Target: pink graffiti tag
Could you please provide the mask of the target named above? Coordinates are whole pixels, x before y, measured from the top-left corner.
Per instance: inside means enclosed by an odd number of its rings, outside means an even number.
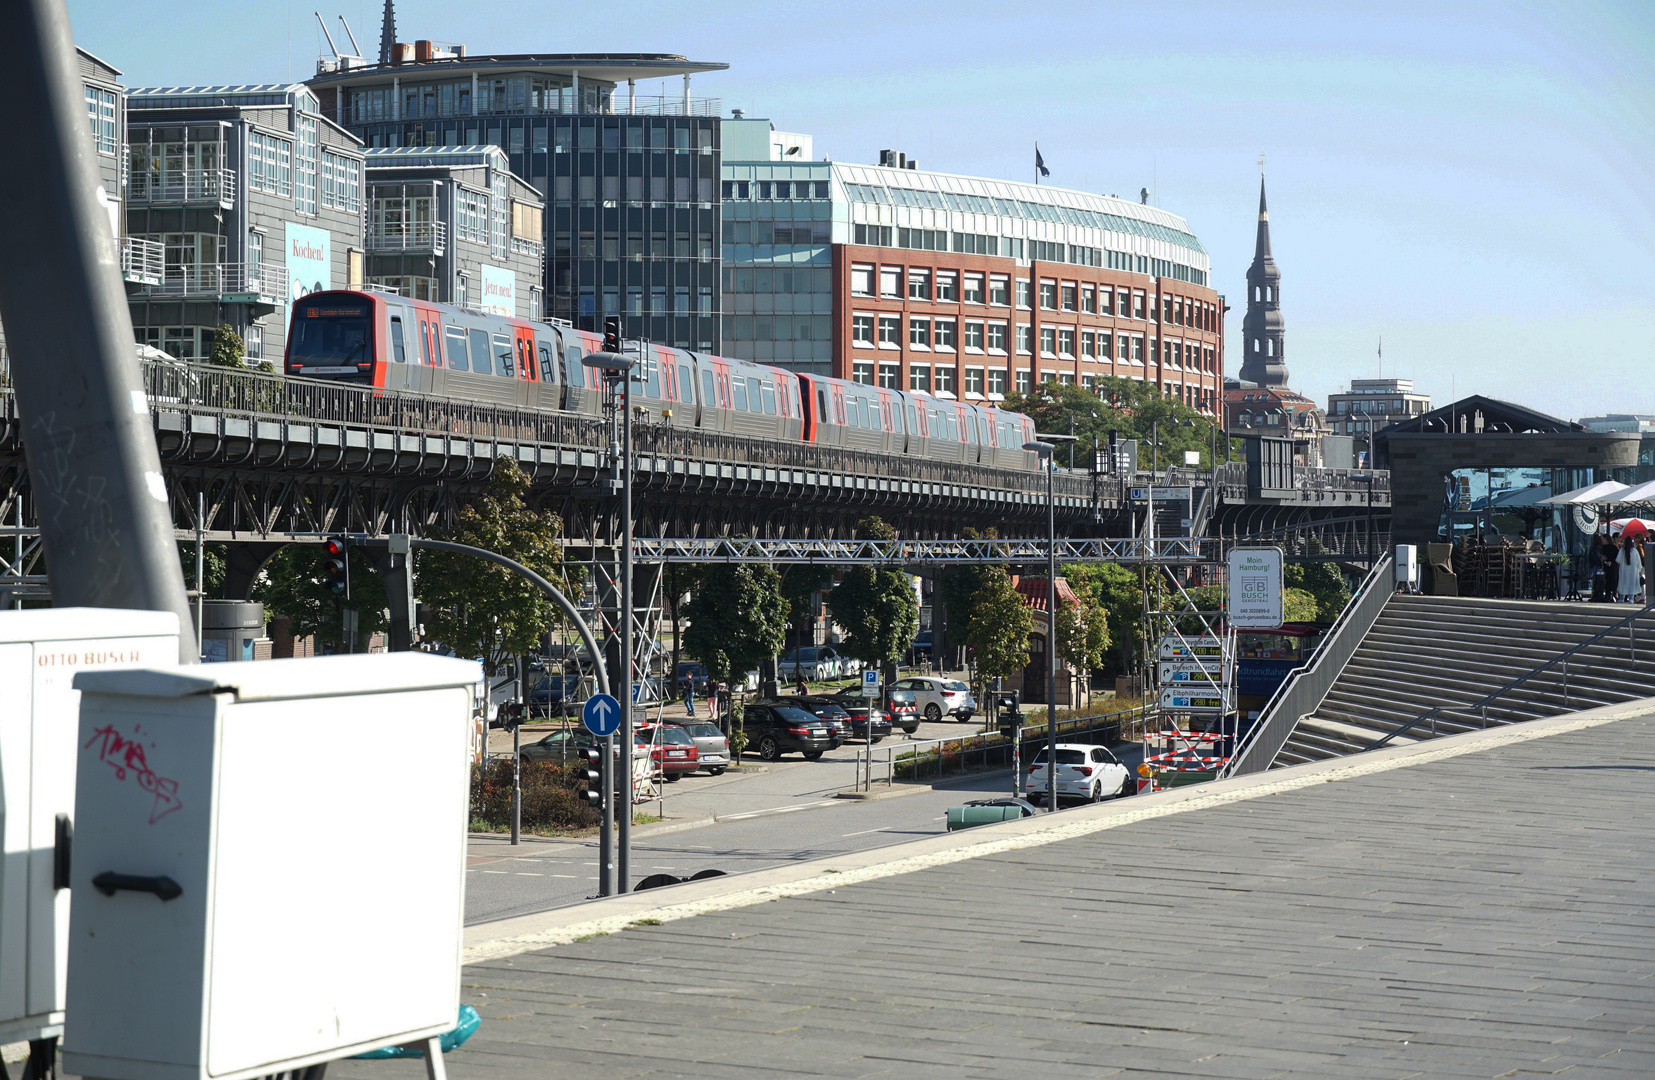
[[[93,738],[83,749],[90,749],[101,742],[99,758],[115,769],[116,780],[125,780],[129,770],[143,789],[154,794],[155,800],[149,819],[151,825],[182,806],[177,796],[177,782],[157,775],[148,765],[143,747],[135,741],[123,737],[111,725],[95,730]]]

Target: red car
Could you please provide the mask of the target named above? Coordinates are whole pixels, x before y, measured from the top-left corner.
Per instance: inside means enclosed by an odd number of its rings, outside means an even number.
[[[700,765],[698,748],[692,736],[682,727],[674,725],[647,725],[636,730],[637,743],[650,746],[652,758],[660,768],[666,781],[675,783],[681,776],[698,771]]]

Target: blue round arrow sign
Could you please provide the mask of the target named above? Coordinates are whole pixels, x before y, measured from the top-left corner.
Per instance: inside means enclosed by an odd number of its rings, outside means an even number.
[[[582,710],[582,719],[585,726],[591,733],[599,737],[607,737],[613,735],[619,728],[622,718],[621,705],[615,697],[604,693],[595,693],[588,698]]]

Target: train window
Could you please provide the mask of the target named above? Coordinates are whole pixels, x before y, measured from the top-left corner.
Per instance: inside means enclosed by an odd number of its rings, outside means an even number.
[[[447,341],[448,363],[451,368],[462,370],[468,367],[468,356],[465,330],[455,326],[449,326],[444,329]]]
[[[492,339],[499,366],[497,374],[509,378],[513,376],[513,357],[512,342],[509,337],[496,334]]]
[[[541,381],[547,384],[555,383],[555,378],[551,353],[547,346],[539,344],[538,348],[541,371]]]
[[[402,363],[406,361],[402,319],[398,316],[392,316],[390,321],[393,358],[395,362]]]
[[[689,366],[685,364],[679,364],[678,371],[677,389],[681,400],[686,403],[693,403],[694,399],[693,384]]]
[[[421,343],[424,363],[429,367],[432,363],[432,355],[430,328],[429,324],[425,319],[420,319]]]
[[[777,415],[776,393],[773,385],[767,382],[762,384],[762,393],[763,411],[768,415]]]
[[[916,434],[918,430],[917,415],[915,407],[910,403],[907,407],[908,430],[910,434]]]
[[[518,378],[525,380],[533,380],[533,365],[529,358],[530,350],[524,339],[518,338],[516,342],[516,349],[518,369]]]
[[[491,370],[491,360],[489,346],[489,337],[486,331],[472,328],[469,332],[472,370],[478,373],[488,374]]]
[[[646,360],[646,370],[644,382],[644,392],[647,397],[658,399],[662,398],[661,385],[660,366],[658,357]]]
[[[746,381],[740,377],[731,377],[731,385],[733,408],[745,412],[748,408],[746,385]]]
[[[711,371],[702,371],[703,381],[703,388],[702,398],[704,403],[710,403],[714,401],[716,397],[714,389],[714,377]]]
[[[828,422],[829,412],[827,400],[827,392],[825,388],[818,387],[817,392],[818,422]]]

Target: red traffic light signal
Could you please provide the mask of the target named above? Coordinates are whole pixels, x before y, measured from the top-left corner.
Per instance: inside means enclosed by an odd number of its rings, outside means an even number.
[[[324,583],[328,592],[335,596],[348,597],[349,586],[348,565],[348,537],[328,537],[325,543]]]
[[[618,353],[622,352],[621,337],[621,321],[619,317],[612,316],[605,319],[602,350],[607,353]]]

